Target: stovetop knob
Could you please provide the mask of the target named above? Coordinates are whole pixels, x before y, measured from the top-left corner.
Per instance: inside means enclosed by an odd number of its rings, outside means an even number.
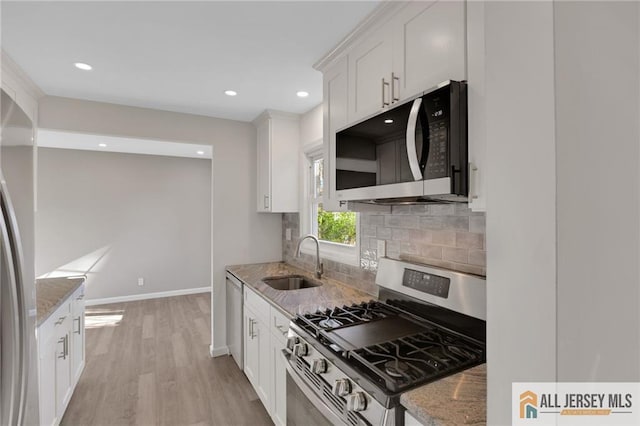
[[[332,393],[337,396],[343,397],[351,393],[351,384],[350,380],[346,378],[338,379],[334,382],[332,389]]]
[[[287,349],[292,350],[293,350],[294,346],[299,342],[299,338],[296,336],[292,336],[287,339],[287,343],[286,345]]]
[[[327,361],[324,359],[314,359],[312,365],[312,372],[316,374],[320,374],[328,372],[327,371]]]
[[[367,400],[365,394],[362,392],[355,392],[347,397],[347,410],[350,411],[357,412],[365,410],[367,406]]]
[[[307,344],[301,342],[294,345],[293,350],[293,354],[298,357],[302,357],[307,355],[308,353],[308,348]]]

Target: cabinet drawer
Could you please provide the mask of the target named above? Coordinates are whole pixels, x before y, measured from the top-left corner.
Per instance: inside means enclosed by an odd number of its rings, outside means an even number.
[[[290,320],[275,307],[271,306],[271,317],[270,324],[271,332],[280,340],[285,340],[288,333]]]
[[[259,320],[266,324],[270,324],[270,304],[248,286],[244,285],[244,303],[252,309],[257,316]]]
[[[56,329],[61,327],[66,320],[70,318],[71,314],[71,304],[68,298],[63,302],[61,306],[56,309],[38,328],[38,336],[49,336],[54,333]]]

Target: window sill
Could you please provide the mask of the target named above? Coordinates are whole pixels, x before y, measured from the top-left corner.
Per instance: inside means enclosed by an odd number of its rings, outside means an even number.
[[[353,266],[359,266],[359,247],[357,244],[354,246],[347,246],[342,244],[320,241],[320,255],[321,259],[325,259]],[[301,252],[308,255],[315,256],[316,254],[316,250],[315,243],[309,240],[305,240],[301,247]]]

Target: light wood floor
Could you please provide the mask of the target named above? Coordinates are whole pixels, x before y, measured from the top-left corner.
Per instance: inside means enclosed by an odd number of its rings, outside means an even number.
[[[86,366],[62,421],[64,426],[99,425],[272,425],[267,413],[247,379],[230,357],[225,356],[212,359],[209,355],[210,333],[210,294],[199,294],[186,296],[86,307]]]

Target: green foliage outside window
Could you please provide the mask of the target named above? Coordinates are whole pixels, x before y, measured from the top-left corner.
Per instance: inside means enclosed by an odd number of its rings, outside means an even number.
[[[349,245],[355,245],[356,237],[356,212],[327,212],[322,209],[321,203],[318,207],[318,234],[319,239]]]

